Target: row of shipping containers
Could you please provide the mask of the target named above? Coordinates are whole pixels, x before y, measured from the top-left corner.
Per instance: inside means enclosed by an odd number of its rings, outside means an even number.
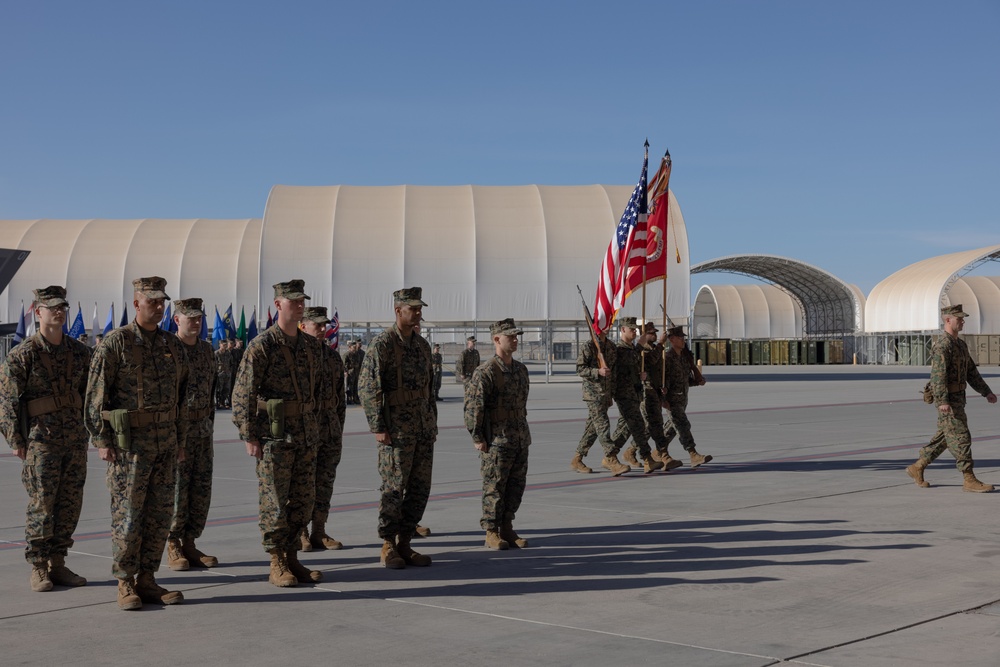
[[[845,363],[844,341],[840,339],[832,340],[773,340],[767,339],[755,340],[695,339],[690,341],[694,355],[703,365],[775,365],[840,364]]]
[[[930,365],[934,340],[940,335],[912,334],[898,334],[881,337],[872,337],[870,341],[884,345],[868,346],[873,349],[880,348],[875,353],[880,363],[923,366]],[[974,334],[962,334],[961,337],[966,343],[972,358],[979,366],[1000,366],[1000,335]]]

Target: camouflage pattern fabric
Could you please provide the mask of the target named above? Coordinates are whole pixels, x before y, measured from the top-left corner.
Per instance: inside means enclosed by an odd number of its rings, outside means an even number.
[[[640,406],[643,393],[643,386],[640,373],[641,356],[638,349],[631,344],[620,341],[616,348],[616,364],[614,390],[620,416],[612,440],[617,451],[621,449],[631,435],[636,445],[641,459],[650,454],[649,439],[641,412]]]
[[[347,385],[346,390],[348,400],[353,403],[359,403],[358,390],[359,374],[365,358],[366,354],[363,349],[358,348],[346,354],[344,361],[347,378]]]
[[[332,495],[338,467],[342,456],[343,441],[343,426],[346,415],[346,399],[344,363],[338,351],[324,345],[324,360],[320,381],[320,394],[321,408],[319,413],[321,438],[317,449],[316,462],[316,485],[314,505],[311,518],[314,525],[327,523]]]
[[[481,359],[479,350],[466,348],[462,352],[459,357],[456,364],[456,374],[464,378],[464,382],[468,382],[472,374],[481,363]]]
[[[189,366],[189,375],[186,399],[187,434],[184,446],[185,460],[177,464],[175,478],[174,513],[170,528],[169,537],[175,539],[196,539],[200,537],[206,525],[211,502],[214,455],[213,435],[214,431],[216,370],[214,353],[211,344],[199,339],[193,346],[183,343]],[[201,417],[196,416],[207,411],[208,415]]]
[[[665,351],[662,345],[655,343],[651,345],[643,345],[641,350],[646,376],[643,386],[643,397],[641,405],[641,411],[646,427],[647,434],[654,442],[658,450],[665,451],[667,447],[668,442],[664,434],[664,424],[662,410],[662,404],[663,356]]]
[[[133,352],[139,350],[143,381],[144,409],[150,412],[180,411],[184,408],[189,368],[182,344],[170,333],[158,328],[149,333],[134,322],[110,332],[93,354],[84,405],[86,426],[96,447],[115,449],[117,460],[108,463],[106,479],[111,498],[113,573],[116,578],[123,579],[143,571],[155,572],[159,566],[173,514],[176,461],[180,444],[186,441],[187,422],[181,418],[131,428],[131,452],[118,451],[115,434],[100,413],[104,410],[139,410],[138,375]]]
[[[696,449],[690,422],[686,415],[691,369],[693,365],[693,354],[686,348],[679,354],[671,348],[666,351],[665,359],[666,375],[665,397],[669,405],[669,418],[664,427],[664,435],[667,446],[677,435],[683,448],[689,452]]]
[[[66,336],[58,346],[51,345],[40,333],[36,333],[9,352],[0,370],[0,429],[12,449],[27,449],[22,469],[22,482],[29,496],[25,527],[25,559],[31,563],[45,562],[54,555],[66,555],[73,542],[72,536],[79,521],[87,469],[87,436],[82,409],[67,408],[29,418],[27,441],[23,437],[18,420],[19,400],[29,401],[74,389],[82,399],[85,393],[91,353],[88,347]],[[42,361],[40,353],[48,354],[52,370],[51,374]],[[66,378],[66,363],[71,363],[70,379]]]
[[[979,372],[969,353],[967,345],[961,338],[954,338],[946,333],[935,340],[931,355],[931,370],[930,381],[935,406],[951,405],[951,413],[937,412],[937,431],[926,446],[920,450],[920,456],[929,463],[935,460],[946,448],[955,457],[957,470],[964,472],[973,469],[971,446],[971,435],[965,410],[966,400],[966,384],[985,397],[992,391]],[[960,386],[961,390],[949,391]]]
[[[581,346],[576,365],[577,373],[583,380],[582,385],[583,398],[588,410],[588,417],[583,434],[577,448],[577,453],[585,457],[596,440],[600,440],[605,456],[616,453],[616,447],[611,438],[610,423],[607,412],[612,403],[616,358],[616,352],[614,347],[607,339],[601,343],[601,351],[611,372],[604,378],[598,374],[599,364],[595,346],[592,339]]]
[[[530,431],[526,416],[526,408],[529,389],[529,376],[524,364],[514,359],[509,369],[497,355],[479,367],[472,374],[466,393],[464,420],[474,442],[488,442],[488,450],[479,453],[483,483],[481,527],[486,530],[498,530],[506,519],[513,521],[521,503],[526,485],[529,447],[531,443]]]
[[[382,481],[377,534],[383,539],[392,539],[397,535],[410,539],[422,516],[430,493],[434,443],[437,435],[437,406],[430,388],[432,374],[431,347],[424,338],[414,333],[404,341],[396,324],[382,332],[371,342],[359,375],[359,396],[372,433],[388,433],[393,441],[388,445],[378,444],[378,467]],[[383,406],[391,393],[398,389],[421,392],[426,395],[395,405]],[[397,348],[402,360],[398,367],[396,362]],[[397,374],[401,376],[402,385],[398,386]]]
[[[298,550],[300,534],[311,518],[315,496],[316,454],[321,438],[317,401],[317,376],[323,361],[322,342],[302,333],[290,338],[275,324],[263,332],[248,345],[237,375],[233,392],[233,420],[244,442],[260,442],[264,457],[256,462],[259,504],[259,523],[265,552],[275,549]],[[296,415],[285,415],[283,438],[275,438],[272,434],[268,415],[258,410],[258,400],[280,399],[290,402],[299,400],[299,394],[302,401],[315,406]],[[289,348],[293,363],[290,368],[281,347]]]
[[[432,370],[433,374],[432,387],[435,396],[439,394],[442,385],[443,369],[443,357],[441,353],[432,353]]]
[[[220,406],[228,406],[230,402],[233,376],[231,365],[231,354],[229,350],[220,350],[214,351],[216,366],[216,403]]]

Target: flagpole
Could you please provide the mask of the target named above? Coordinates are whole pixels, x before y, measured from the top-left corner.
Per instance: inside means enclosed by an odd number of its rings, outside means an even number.
[[[646,268],[648,261],[648,236],[647,238],[647,249],[646,256],[642,265],[642,306],[641,304],[643,326],[645,325],[646,317]],[[648,224],[648,213],[640,213],[639,218],[641,224]],[[647,138],[644,144],[644,160],[648,162],[648,153],[649,143]],[[645,355],[640,355],[640,372],[645,373]],[[645,208],[648,212],[648,188],[646,194],[647,200]]]

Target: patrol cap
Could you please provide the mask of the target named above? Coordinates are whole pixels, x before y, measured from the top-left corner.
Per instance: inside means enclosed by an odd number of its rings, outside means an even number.
[[[687,337],[683,330],[682,326],[676,326],[668,328],[667,333],[668,337]]]
[[[636,317],[628,316],[629,317],[624,317],[619,320],[619,327],[626,328],[638,329],[637,319]]]
[[[203,305],[202,299],[198,298],[187,298],[173,301],[174,312],[190,317],[204,316]]]
[[[476,337],[473,335],[472,335],[466,338],[468,339],[465,340],[469,341],[476,342]]]
[[[167,283],[166,279],[158,276],[144,277],[133,280],[133,287],[135,292],[140,293],[151,299],[168,299],[170,298],[164,290]]]
[[[495,336],[498,335],[518,335],[523,333],[523,330],[517,327],[513,318],[506,318],[506,319],[498,321],[492,324],[490,328],[491,335]]]
[[[653,321],[650,320],[645,322],[642,326],[642,331],[645,333],[656,333],[658,330],[655,325]]]
[[[304,280],[300,279],[295,279],[285,282],[280,282],[273,285],[275,299],[282,298],[291,300],[306,299],[310,299],[310,297],[304,293]]]
[[[412,287],[398,290],[393,293],[394,304],[404,304],[412,306],[425,306],[429,305],[422,301],[422,287]]]
[[[37,304],[41,306],[53,307],[70,305],[66,299],[67,291],[63,286],[52,285],[47,287],[33,290],[34,297]]]
[[[964,318],[970,316],[963,311],[963,306],[960,304],[957,305],[951,306],[941,308],[941,313],[942,317],[945,316],[959,317]]]
[[[319,324],[327,324],[331,321],[327,315],[327,308],[318,306],[316,307],[308,307],[304,309],[302,321],[307,321]]]

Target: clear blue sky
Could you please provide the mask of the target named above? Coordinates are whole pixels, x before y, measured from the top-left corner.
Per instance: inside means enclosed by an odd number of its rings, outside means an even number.
[[[274,184],[633,184],[639,175],[643,139],[649,137],[653,164],[667,147],[675,158],[672,183],[688,224],[692,263],[732,254],[766,252],[813,263],[868,292],[879,280],[910,263],[942,253],[1000,243],[1000,1],[927,2],[923,0],[570,2],[256,2],[10,1],[0,9],[0,218],[260,217]],[[736,282],[718,273],[701,282]]]

